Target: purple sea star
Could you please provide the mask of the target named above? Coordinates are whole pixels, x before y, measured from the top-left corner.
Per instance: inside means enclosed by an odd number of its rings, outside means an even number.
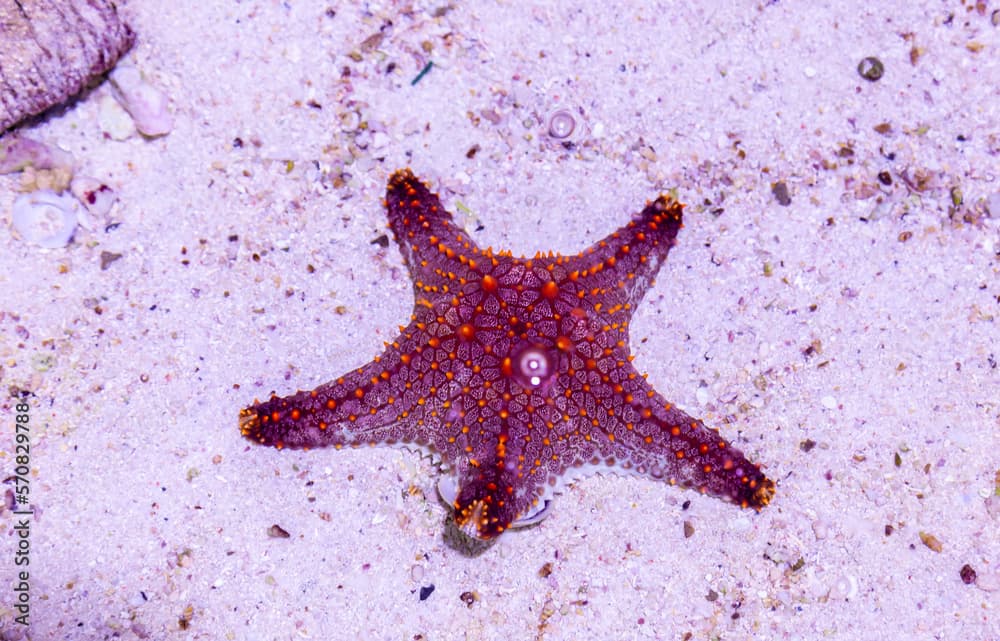
[[[489,540],[513,526],[539,521],[562,479],[604,470],[639,475],[697,490],[758,510],[769,503],[775,484],[716,432],[665,401],[631,365],[628,330],[630,317],[668,253],[681,226],[682,205],[663,195],[650,203],[632,221],[577,256],[546,255],[528,259],[477,247],[428,188],[406,169],[390,177],[386,198],[389,222],[412,276],[416,301],[410,324],[371,362],[316,389],[256,403],[240,412],[240,427],[244,437],[266,446],[301,448],[371,444],[406,444],[424,447],[439,456],[454,476],[438,486],[455,511],[455,523],[468,535]]]

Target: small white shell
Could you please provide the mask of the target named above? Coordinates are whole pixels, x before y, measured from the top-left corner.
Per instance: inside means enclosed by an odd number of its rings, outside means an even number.
[[[43,190],[21,195],[14,201],[12,213],[12,225],[25,241],[47,248],[64,248],[72,239],[77,223],[77,218],[80,205],[74,198],[66,194],[60,195],[48,190]]]
[[[151,137],[165,135],[173,129],[173,119],[168,107],[168,99],[164,93],[146,82],[138,69],[128,66],[117,66],[109,76],[114,97],[131,116],[138,130],[143,134]]]
[[[571,111],[564,109],[559,109],[549,115],[547,119],[548,135],[555,139],[565,139],[570,137],[576,128],[576,121]]]
[[[79,224],[87,229],[92,231],[104,225],[106,218],[117,198],[115,192],[106,184],[94,178],[87,176],[79,176],[74,178],[70,185],[71,192],[84,207],[85,211],[79,216]]]

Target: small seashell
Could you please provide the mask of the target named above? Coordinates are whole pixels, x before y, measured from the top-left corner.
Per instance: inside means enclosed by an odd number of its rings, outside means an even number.
[[[101,181],[88,176],[79,176],[74,178],[70,185],[70,191],[85,208],[79,217],[79,224],[85,228],[92,231],[103,226],[107,216],[117,197],[113,190]]]
[[[168,107],[168,99],[164,93],[147,82],[138,69],[128,66],[118,66],[109,76],[114,97],[134,120],[136,128],[144,135],[152,137],[165,135],[173,129],[173,119]]]
[[[846,600],[851,600],[857,596],[859,589],[857,578],[853,575],[844,573],[838,576],[831,587],[829,595],[831,599]]]
[[[548,119],[548,133],[552,138],[559,139],[564,139],[571,136],[576,126],[576,120],[570,111],[565,109],[560,109],[551,114]]]
[[[50,249],[65,247],[72,239],[77,223],[79,204],[74,198],[68,195],[60,195],[48,190],[42,190],[19,196],[13,204],[12,217],[12,225],[25,241]]]

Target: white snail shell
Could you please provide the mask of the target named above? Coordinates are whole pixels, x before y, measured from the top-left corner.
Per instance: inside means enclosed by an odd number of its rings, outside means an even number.
[[[41,190],[19,196],[13,204],[12,217],[12,225],[24,240],[44,248],[64,248],[71,240],[77,225],[80,204],[76,199],[67,194],[60,195],[50,190]]]

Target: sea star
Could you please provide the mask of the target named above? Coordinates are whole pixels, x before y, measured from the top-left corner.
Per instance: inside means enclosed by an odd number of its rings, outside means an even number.
[[[664,400],[633,367],[628,334],[629,319],[668,253],[681,226],[683,206],[664,194],[649,204],[632,221],[577,256],[541,255],[529,259],[478,247],[443,208],[437,195],[405,169],[390,177],[385,203],[391,228],[413,279],[416,302],[409,326],[370,363],[315,389],[256,403],[239,414],[243,436],[260,444],[298,448],[371,444],[402,444],[422,447],[440,457],[454,475],[438,484],[442,496],[453,506],[456,525],[468,535],[482,539],[495,538],[510,527],[539,521],[563,480],[606,470],[638,475],[698,490],[758,510],[769,503],[775,484],[717,433]]]

